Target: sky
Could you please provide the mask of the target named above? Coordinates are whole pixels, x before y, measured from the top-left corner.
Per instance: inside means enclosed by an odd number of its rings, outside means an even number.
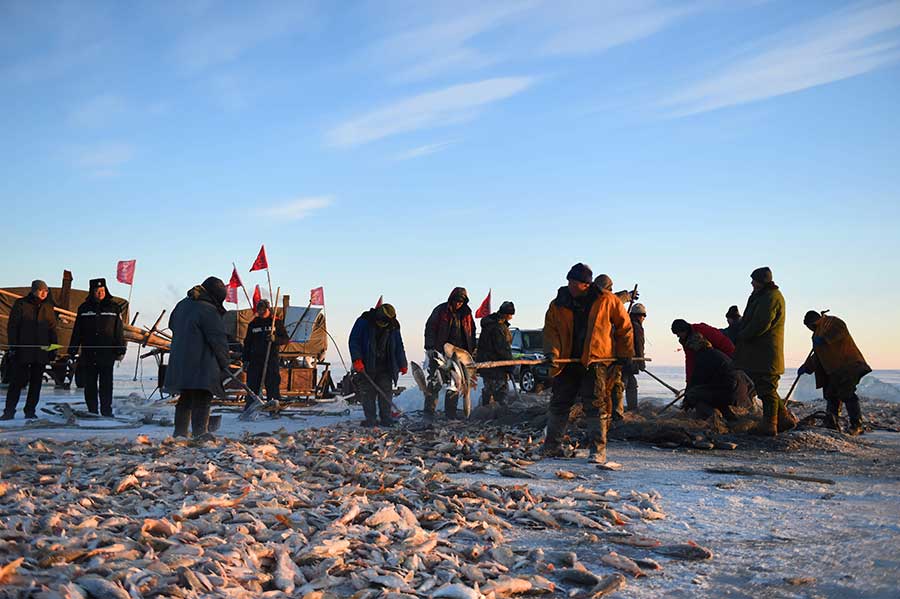
[[[753,268],[769,265],[787,300],[786,356],[789,370],[801,364],[811,345],[801,317],[811,308],[842,316],[873,368],[900,368],[900,235],[900,2],[797,2],[786,0],[426,2],[39,2],[3,0],[0,4],[0,220],[7,249],[0,266],[0,286],[24,285],[36,277],[58,286],[64,267],[73,272],[77,289],[104,275],[115,295],[128,296],[128,287],[114,282],[117,260],[137,259],[132,308],[148,326],[209,274],[228,279],[234,261],[248,287],[265,282],[265,274],[248,272],[261,244],[266,244],[273,284],[305,306],[310,288],[324,286],[329,329],[347,358],[346,338],[355,318],[382,296],[397,308],[410,358],[421,359],[424,321],[455,285],[465,286],[476,306],[491,289],[495,308],[505,299],[516,303],[514,325],[536,329],[570,266],[580,261],[613,278],[618,290],[637,286],[647,310],[648,354],[656,364],[675,365],[684,360],[668,327],[675,317],[724,327],[727,307],[746,305]]]

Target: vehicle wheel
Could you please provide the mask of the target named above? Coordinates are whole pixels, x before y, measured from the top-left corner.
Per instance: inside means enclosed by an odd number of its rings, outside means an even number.
[[[520,386],[522,390],[527,393],[531,393],[534,392],[536,385],[536,380],[534,374],[531,370],[523,370],[520,376]]]

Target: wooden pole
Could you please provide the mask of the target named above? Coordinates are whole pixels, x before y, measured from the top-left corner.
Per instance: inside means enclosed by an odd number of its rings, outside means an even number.
[[[275,325],[277,310],[277,305],[278,297],[280,294],[280,286],[275,299],[275,305],[271,306],[272,316],[272,323],[269,340],[267,347],[260,385],[260,391],[262,391],[263,385],[265,385],[267,398],[270,393],[267,383],[266,382],[266,376],[270,359],[270,354],[275,335]]]
[[[632,308],[635,302],[635,297],[637,293],[638,288],[638,284],[635,284],[631,297],[627,312],[631,315]]]
[[[645,369],[644,372],[675,394],[676,396],[682,392],[668,384],[658,377]]]

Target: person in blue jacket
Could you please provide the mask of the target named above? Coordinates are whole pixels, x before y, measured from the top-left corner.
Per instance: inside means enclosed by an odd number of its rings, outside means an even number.
[[[380,420],[381,426],[390,426],[394,424],[391,409],[393,386],[397,381],[400,374],[406,374],[408,365],[395,308],[389,304],[384,304],[365,312],[358,317],[351,331],[349,339],[350,352],[354,371],[361,373],[359,391],[365,417],[363,426],[376,426]],[[376,421],[376,406],[379,417]]]

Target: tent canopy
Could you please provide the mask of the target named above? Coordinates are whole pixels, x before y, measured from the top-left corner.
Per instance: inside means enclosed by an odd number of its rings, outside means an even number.
[[[288,306],[287,311],[287,317],[285,321],[285,327],[289,335],[293,332],[290,343],[282,347],[281,352],[282,357],[291,358],[302,356],[311,356],[320,361],[324,359],[328,344],[325,317],[321,307],[300,307]],[[223,317],[226,333],[243,343],[249,323],[255,316],[255,312],[249,308],[239,310],[229,310]],[[283,317],[284,308],[276,308],[276,315],[279,319]]]

